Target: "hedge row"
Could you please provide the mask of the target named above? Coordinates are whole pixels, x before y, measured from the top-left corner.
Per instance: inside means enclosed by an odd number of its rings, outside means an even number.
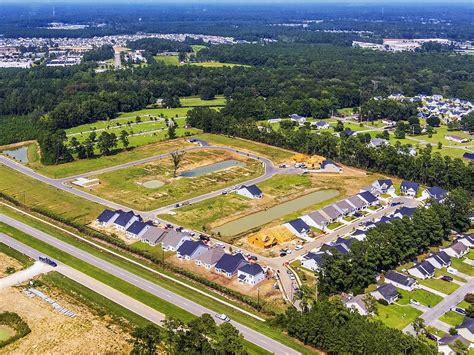
[[[271,315],[275,314],[273,310],[264,309],[264,302],[259,303],[254,299],[198,275],[192,272],[174,265],[166,262],[144,250],[139,249],[127,244],[117,237],[110,236],[99,232],[81,224],[42,208],[36,207],[30,208],[12,197],[0,192],[1,197],[17,206],[28,209],[35,212],[69,226],[75,229],[81,233],[95,239],[101,240],[118,247],[126,251],[144,258],[164,269],[175,273],[202,284],[219,292],[246,304],[258,311]]]
[[[0,325],[4,325],[10,327],[14,329],[16,333],[15,335],[3,341],[0,341],[0,348],[4,347],[25,336],[29,334],[31,330],[28,325],[18,314],[11,312],[4,312],[0,314]]]

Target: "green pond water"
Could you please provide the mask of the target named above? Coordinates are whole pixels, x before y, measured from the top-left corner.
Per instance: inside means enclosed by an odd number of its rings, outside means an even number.
[[[258,227],[289,214],[309,207],[340,195],[337,190],[324,190],[322,191],[317,191],[273,207],[244,217],[230,222],[213,229],[213,232],[226,236],[233,236]]]
[[[239,161],[235,160],[227,160],[225,161],[216,163],[200,167],[190,170],[184,172],[180,174],[180,176],[187,177],[195,177],[210,173],[229,168],[235,166],[244,166],[245,164]]]
[[[3,151],[4,154],[13,158],[17,161],[21,162],[22,163],[28,163],[28,147],[24,146],[13,150],[7,150]]]

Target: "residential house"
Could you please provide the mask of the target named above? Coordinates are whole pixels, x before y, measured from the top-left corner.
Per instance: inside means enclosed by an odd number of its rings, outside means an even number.
[[[301,125],[305,123],[306,122],[306,118],[302,116],[296,114],[292,114],[288,116],[292,119],[290,120],[296,122]]]
[[[298,218],[285,223],[284,226],[291,232],[298,237],[303,239],[308,237],[308,232],[310,231],[310,227],[300,218]]]
[[[339,209],[336,209],[334,205],[329,205],[320,210],[323,214],[327,216],[330,222],[331,223],[332,223],[339,220],[343,215]]]
[[[219,260],[223,257],[225,253],[224,248],[217,246],[219,247],[215,247],[209,248],[203,253],[199,255],[195,258],[195,262],[198,266],[202,266],[209,270],[213,268]]]
[[[446,252],[449,256],[453,257],[460,258],[467,254],[469,251],[469,247],[468,247],[464,244],[462,242],[456,241],[450,246],[446,248],[442,248],[439,250]]]
[[[457,238],[456,241],[461,243],[468,247],[474,247],[474,234],[465,234],[460,237]]]
[[[258,264],[254,263],[255,264],[246,264],[239,268],[237,272],[237,278],[240,283],[248,284],[253,286],[258,284],[264,280],[265,280],[265,273],[262,267]]]
[[[416,280],[412,278],[394,271],[388,271],[384,276],[384,278],[385,282],[391,284],[396,287],[403,289],[407,291],[413,291],[417,285],[417,284]]]
[[[451,264],[451,259],[449,255],[445,252],[443,251],[438,252],[438,253],[430,255],[429,257],[425,259],[425,261],[430,263],[435,268],[439,269],[443,267],[449,267]]]
[[[106,209],[97,217],[96,221],[100,226],[105,227],[106,227],[112,224],[118,217],[122,211],[118,210],[119,211],[113,211]]]
[[[367,316],[369,313],[365,304],[364,299],[367,296],[364,294],[360,294],[350,298],[346,301],[345,300],[345,305],[346,307],[355,311],[359,313],[360,315]]]
[[[145,243],[149,244],[150,246],[154,246],[160,243],[166,234],[166,230],[164,229],[153,226],[151,226],[141,235],[140,240]]]
[[[445,139],[459,143],[466,143],[470,141],[470,140],[471,139],[458,136],[452,135],[445,135]]]
[[[453,351],[452,346],[455,342],[459,341],[463,344],[469,349],[472,349],[474,345],[469,341],[462,336],[458,334],[456,335],[446,335],[439,339],[438,342],[438,354],[449,355],[455,355],[456,353],[457,352]]]
[[[319,229],[323,231],[325,230],[327,226],[330,222],[328,218],[324,216],[321,212],[317,211],[315,211],[301,217],[302,220],[308,225]]]
[[[434,187],[430,187],[425,190],[422,194],[422,198],[425,199],[433,199],[438,202],[442,202],[448,193],[449,192],[439,187],[435,186]]]
[[[313,253],[314,252],[310,252],[308,253],[302,257],[301,262],[302,267],[316,272],[320,270],[324,263],[324,259],[323,256],[327,253],[323,252],[319,252]]]
[[[319,130],[325,129],[329,129],[330,127],[329,123],[328,123],[324,121],[317,121],[319,122],[315,122],[313,125]]]
[[[415,197],[419,189],[419,184],[415,182],[412,182],[404,180],[401,184],[400,187],[400,193],[403,195],[408,196]]]
[[[414,208],[406,207],[405,206],[400,208],[399,208],[394,212],[392,216],[396,218],[400,218],[400,219],[404,217],[412,217],[416,210],[416,208],[412,207]]]
[[[152,225],[152,223],[150,222],[143,222],[142,220],[138,220],[134,222],[126,229],[126,234],[128,237],[137,239],[141,237]]]
[[[340,134],[341,135],[339,136],[344,135],[348,137],[351,136],[355,134],[355,132],[349,128],[345,128]]]
[[[166,234],[164,236],[161,243],[162,243],[162,247],[164,251],[177,251],[178,248],[186,241],[191,240],[191,238],[187,235],[183,233],[174,231],[175,230],[168,230]]]
[[[338,252],[342,255],[346,255],[349,251],[349,247],[344,243],[330,243],[328,244],[326,243],[321,246],[320,251],[328,253],[332,255],[333,255]]]
[[[372,148],[376,148],[388,145],[389,143],[386,139],[378,138],[372,138],[368,144],[369,147]]]
[[[344,216],[352,215],[356,211],[355,207],[350,204],[345,200],[341,200],[332,205],[337,208]]]
[[[266,121],[270,124],[273,124],[281,122],[283,120],[280,118],[277,118],[273,119],[269,119]]]
[[[320,163],[320,169],[329,172],[340,172],[342,171],[342,167],[330,160],[325,160]]]
[[[216,273],[222,274],[229,278],[230,278],[237,274],[238,269],[239,269],[247,263],[244,257],[241,253],[238,253],[233,255],[229,254],[224,254],[218,262],[216,263],[215,268]]]
[[[263,196],[263,192],[255,185],[246,186],[244,185],[237,190],[237,194],[238,194],[251,199],[261,199]]]
[[[465,316],[462,324],[456,327],[457,330],[459,335],[460,335],[466,339],[471,342],[474,342],[474,318],[472,318]]]
[[[118,216],[113,223],[113,224],[118,230],[125,231],[132,225],[135,221],[142,220],[140,216],[139,215],[135,215],[133,211],[126,212],[120,211]]]
[[[356,229],[355,231],[351,233],[351,237],[360,241],[362,241],[366,239],[367,232],[361,229]]]
[[[392,181],[389,179],[385,179],[383,180],[379,180],[375,181],[372,185],[376,190],[378,193],[382,194],[386,194],[395,193],[395,188],[393,185]]]
[[[392,304],[398,300],[399,295],[395,287],[391,284],[384,284],[380,286],[374,291],[370,294],[375,297],[378,300],[385,300],[388,304]]]
[[[182,243],[182,244],[177,250],[177,257],[181,259],[189,260],[193,260],[197,257],[205,252],[208,248],[205,244],[200,241],[187,240]]]
[[[433,277],[435,272],[435,267],[429,262],[425,260],[425,261],[422,262],[409,269],[408,268],[408,273],[413,276],[421,279],[425,279]]]
[[[369,191],[362,191],[364,192],[360,192],[357,196],[367,203],[367,205],[372,206],[377,204],[378,203],[378,199],[374,194]]]
[[[354,195],[349,197],[345,200],[345,201],[352,205],[356,211],[362,210],[364,208],[368,206],[368,203],[360,197],[358,195]]]

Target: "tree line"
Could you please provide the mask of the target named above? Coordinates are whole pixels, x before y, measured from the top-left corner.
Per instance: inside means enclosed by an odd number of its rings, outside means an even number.
[[[400,265],[410,261],[416,261],[417,256],[428,251],[430,247],[438,246],[449,237],[452,230],[463,232],[469,229],[470,225],[469,217],[474,213],[471,204],[471,194],[460,188],[451,191],[442,203],[433,202],[428,208],[418,207],[412,217],[405,216],[401,219],[395,219],[388,223],[381,224],[368,230],[366,240],[352,242],[349,254],[343,255],[337,252],[325,256],[324,263],[319,273],[319,280],[318,289],[321,294],[328,296],[345,292],[363,293],[365,288],[376,281],[376,276],[380,273],[393,269]]]
[[[252,119],[238,119],[226,114],[225,107],[220,113],[208,108],[194,108],[187,113],[187,123],[206,132],[224,134],[252,140],[276,146],[311,155],[321,155],[329,159],[335,160],[347,165],[422,183],[432,186],[436,185],[448,189],[462,187],[469,191],[474,191],[474,166],[472,162],[465,164],[461,159],[441,156],[438,152],[433,153],[431,146],[426,146],[415,156],[409,155],[409,147],[400,144],[383,146],[375,149],[369,147],[365,141],[357,136],[347,136],[343,131],[340,138],[328,132],[317,134],[305,127],[295,130],[294,128],[274,130],[264,125],[259,127]]]

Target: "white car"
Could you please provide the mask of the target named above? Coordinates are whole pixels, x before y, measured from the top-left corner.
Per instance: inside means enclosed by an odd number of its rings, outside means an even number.
[[[411,304],[418,306],[421,304],[417,301],[413,299],[411,299],[410,301],[410,305]]]
[[[295,247],[295,251],[298,251],[304,248],[303,247],[302,245],[298,245]]]
[[[230,318],[224,314],[216,314],[215,317],[225,322],[229,322],[230,320]]]

